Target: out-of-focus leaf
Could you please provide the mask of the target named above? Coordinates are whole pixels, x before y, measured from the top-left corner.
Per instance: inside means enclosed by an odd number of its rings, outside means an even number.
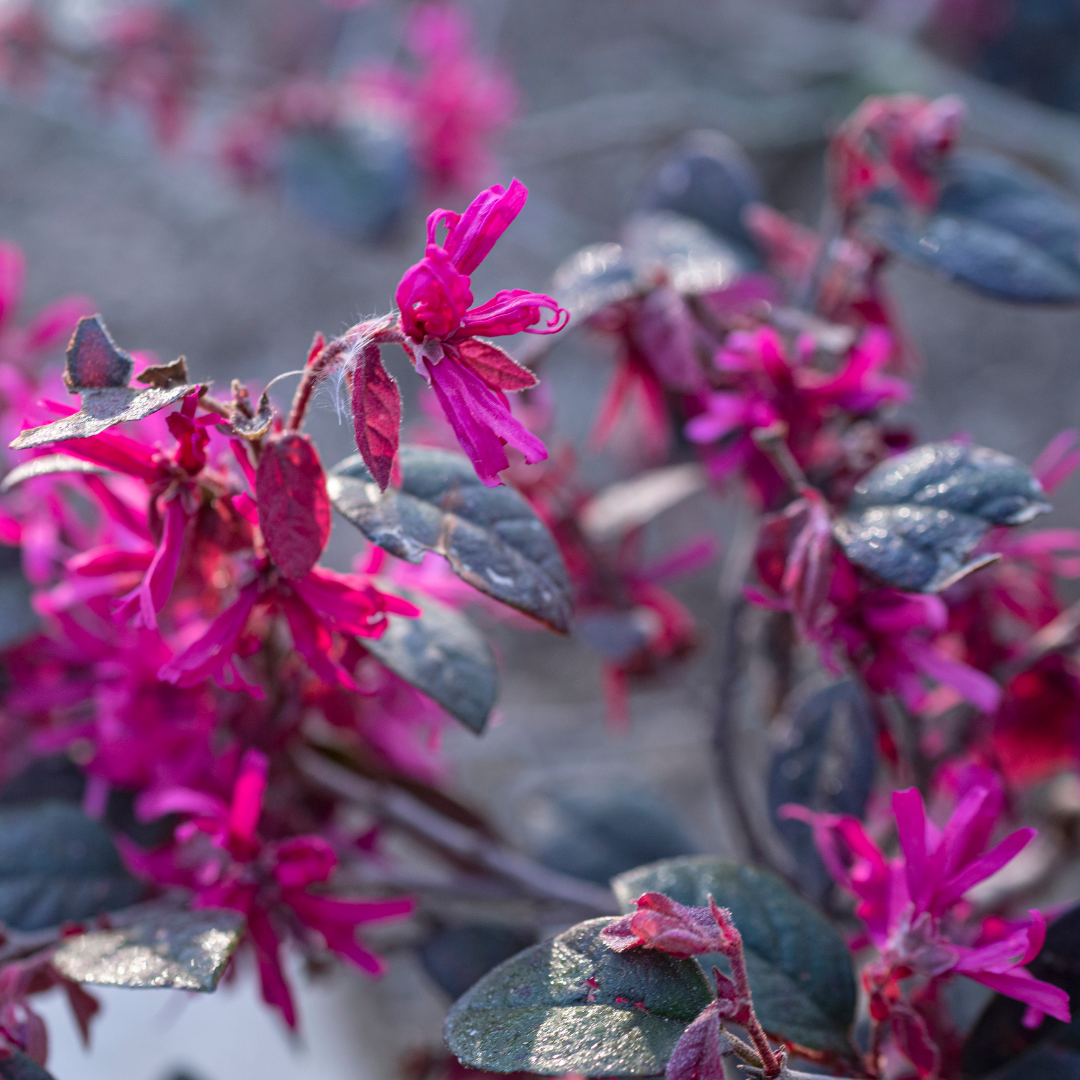
[[[0,547],[0,648],[5,648],[34,632],[38,625],[38,616],[32,607],[30,586],[22,570],[20,549],[11,547]]]
[[[1048,1016],[1035,1028],[1024,1027],[1022,1022],[1027,1006],[1022,1001],[996,994],[980,1017],[963,1048],[962,1065],[964,1076],[970,1078],[982,1077],[996,1071],[1037,1045],[1045,1043],[1080,1051],[1080,915],[1080,905],[1061,916],[1049,926],[1044,946],[1038,955],[1027,967],[1033,976],[1061,988],[1069,994],[1073,1020],[1069,1025]]]
[[[574,622],[574,632],[607,661],[617,663],[627,660],[645,648],[655,633],[657,616],[652,609],[640,606],[628,609],[592,612],[579,615]]]
[[[450,1050],[467,1066],[493,1072],[525,1072],[553,1075],[572,1073],[587,1077],[651,1077],[660,1074],[682,1033],[713,997],[698,964],[645,949],[619,954],[608,948],[598,935],[613,919],[603,918],[581,923],[548,942],[536,945],[492,970],[451,1008],[443,1031]]]
[[[81,317],[68,346],[64,376],[64,383],[75,393],[88,389],[121,388],[127,387],[133,372],[134,362],[131,356],[117,347],[108,332],[100,315]]]
[[[620,873],[659,859],[689,854],[695,851],[695,846],[686,835],[677,816],[662,803],[646,793],[623,790],[556,795],[548,799],[550,826],[538,845],[538,859],[546,865],[571,876],[604,884]]]
[[[383,365],[378,345],[368,344],[360,350],[357,363],[351,374],[351,401],[356,441],[362,458],[383,491],[389,484],[394,459],[398,450],[401,419],[401,396],[396,382]]]
[[[315,447],[307,436],[298,432],[289,432],[264,444],[256,475],[256,492],[260,527],[270,556],[286,577],[295,580],[305,577],[316,564],[328,540],[331,527],[330,505],[324,473]]]
[[[497,663],[487,640],[464,615],[423,595],[403,591],[404,596],[422,609],[419,618],[389,617],[387,629],[381,637],[363,640],[364,647],[394,673],[427,695],[477,735],[483,731],[497,700],[499,684]]]
[[[637,275],[634,268],[627,258],[621,245],[614,243],[598,243],[583,248],[563,262],[553,274],[552,287],[556,299],[569,312],[572,323],[577,323],[608,306],[632,298],[638,291]]]
[[[141,390],[125,387],[114,387],[81,390],[81,410],[77,413],[42,426],[25,430],[9,445],[16,450],[29,449],[71,439],[88,437],[98,434],[122,422],[136,422],[175,403],[199,389],[198,384]]]
[[[504,926],[478,924],[444,928],[437,931],[418,947],[418,956],[422,966],[431,979],[452,998],[457,999],[493,968],[534,943],[535,935],[522,930]]]
[[[788,740],[773,756],[768,775],[768,801],[774,824],[798,863],[800,884],[806,893],[820,901],[833,883],[813,843],[811,832],[804,823],[777,818],[778,807],[794,802],[820,812],[852,815],[861,819],[873,785],[876,764],[874,720],[864,693],[849,679],[820,690],[803,703],[794,718]]]
[[[54,1080],[53,1075],[26,1054],[20,1051],[15,1051],[5,1059],[0,1059],[0,1079],[5,1080]]]
[[[402,446],[399,452],[402,486],[381,491],[357,454],[332,468],[326,481],[333,505],[372,542],[408,562],[419,563],[428,550],[444,556],[455,573],[472,586],[565,634],[572,614],[572,593],[556,542],[523,498],[509,487],[488,488],[479,480],[470,462],[461,454],[415,446]]]
[[[34,805],[0,810],[0,922],[13,929],[28,932],[54,926],[65,921],[78,921],[131,905],[141,898],[144,887],[127,872],[106,828],[85,815],[79,807],[64,802],[46,801]]]
[[[415,167],[407,146],[397,133],[386,126],[362,121],[344,128],[297,131],[286,139],[282,173],[284,195],[288,201],[337,234],[358,240],[376,239],[386,234],[412,199],[416,181]]]
[[[245,920],[241,914],[230,910],[204,909],[195,911],[165,910],[149,912],[130,925],[108,930],[96,930],[67,939],[54,954],[53,964],[62,975],[78,983],[136,988],[167,988],[207,992],[214,990],[244,932]]]
[[[753,257],[756,247],[743,222],[743,211],[748,204],[763,202],[764,197],[760,183],[753,166],[739,145],[722,133],[715,131],[701,131],[693,134],[667,158],[643,194],[642,206],[649,211],[670,211],[700,222],[718,236],[737,245],[744,259]]]
[[[818,910],[794,894],[778,877],[766,871],[702,855],[666,860],[615,877],[612,886],[624,910],[631,910],[634,900],[647,892],[661,892],[683,905],[707,907],[710,894],[721,907],[729,908],[742,937],[756,1013],[768,1033],[809,1048],[848,1057],[854,1054],[850,1038],[856,1003],[856,989],[850,954],[838,932]],[[698,958],[705,972],[714,966],[730,971],[720,953]]]
[[[17,466],[7,473],[0,485],[0,493],[4,493],[23,482],[37,477],[65,473],[104,474],[109,471],[88,461],[63,454],[49,454],[26,461]]]
[[[967,561],[990,526],[1021,524],[1050,509],[1039,481],[1020,462],[997,451],[950,442],[929,443],[882,462],[856,486],[846,515],[837,520],[835,534],[849,559],[887,584],[907,591],[938,592],[989,560]]]
[[[579,520],[589,539],[597,543],[618,538],[630,530],[641,527],[660,514],[707,487],[707,475],[698,463],[685,463],[650,470],[631,479],[613,484],[594,496],[581,510]]]
[[[960,154],[944,170],[938,209],[926,219],[915,219],[892,193],[883,193],[866,225],[873,238],[899,255],[916,261],[990,296],[1019,303],[1080,303],[1080,209],[1047,183],[1010,163],[980,155]]]
[[[1080,1080],[1080,1052],[1047,1044],[1042,1044],[1015,1059],[997,1075],[998,1080],[1044,1080],[1050,1076],[1055,1080]]]
[[[718,291],[729,287],[749,268],[745,259],[737,250],[716,236],[700,223],[670,211],[657,211],[633,216],[625,227],[625,253],[641,279],[650,280],[661,274],[677,292],[686,295],[695,295]]]

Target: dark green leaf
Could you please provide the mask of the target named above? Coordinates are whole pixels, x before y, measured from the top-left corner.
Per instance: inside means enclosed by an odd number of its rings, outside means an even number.
[[[245,918],[232,910],[205,909],[196,911],[160,910],[147,913],[131,924],[113,929],[93,931],[67,939],[54,955],[53,964],[65,977],[79,983],[137,988],[168,988],[207,992],[214,990],[244,932]]]
[[[14,1051],[11,1056],[0,1061],[0,1079],[5,1080],[54,1080],[53,1076],[33,1059],[21,1051]]]
[[[388,628],[380,638],[362,640],[364,647],[393,672],[431,698],[477,735],[483,731],[497,699],[499,684],[497,664],[487,640],[464,615],[427,597],[404,591],[402,595],[423,609],[420,618],[389,617]]]
[[[457,453],[415,446],[402,446],[398,455],[403,483],[382,493],[357,454],[334,466],[328,477],[328,490],[335,507],[372,542],[399,557],[418,564],[428,550],[443,555],[458,576],[480,591],[535,618],[559,632],[567,633],[572,613],[571,587],[557,545],[537,516],[517,492],[504,486],[489,489],[480,481],[468,459]]]
[[[521,1071],[549,1075],[575,1073],[587,1077],[647,1077],[661,1074],[675,1045],[687,1025],[709,1004],[713,996],[698,964],[644,949],[617,954],[600,941],[599,932],[614,920],[605,917],[579,924],[550,941],[534,946],[492,970],[451,1008],[444,1031],[448,1046],[464,1065],[501,1074]]]
[[[127,872],[105,826],[87,817],[77,806],[57,801],[47,801],[29,806],[0,810],[0,922],[14,930],[28,932],[54,926],[65,921],[79,921],[133,904],[140,899],[144,887]]]
[[[439,929],[418,947],[418,956],[425,971],[437,985],[453,998],[458,998],[496,965],[512,957],[535,942],[536,935],[519,929],[494,925],[465,925]]]
[[[634,900],[646,892],[658,891],[687,906],[706,906],[711,893],[718,905],[730,909],[743,940],[755,1010],[765,1030],[772,1035],[815,1050],[851,1057],[850,1033],[856,1005],[856,988],[849,951],[839,933],[818,910],[794,894],[779,878],[769,872],[703,855],[665,860],[616,877],[611,884],[624,910],[632,910]],[[728,971],[725,959],[718,954],[699,958],[704,969],[710,972],[713,965]]]
[[[1021,524],[1050,509],[1040,484],[1023,464],[997,451],[951,442],[930,443],[883,461],[856,486],[846,515],[837,520],[834,533],[849,559],[887,584],[907,591],[938,592],[989,560],[967,561],[991,525]]]
[[[942,195],[937,210],[925,220],[917,219],[892,193],[883,194],[867,225],[872,237],[896,253],[925,265],[990,296],[1019,303],[1080,303],[1080,210],[1051,186],[1010,163],[988,157],[961,154],[950,163],[942,175]]]
[[[846,814],[861,818],[873,784],[876,766],[875,743],[876,727],[865,694],[849,679],[821,689],[802,704],[795,716],[787,742],[773,756],[768,775],[768,800],[773,822],[798,862],[800,888],[815,899],[823,898],[833,882],[814,846],[811,830],[802,822],[779,819],[777,809],[787,803],[798,803],[819,812]]]
[[[1069,994],[1074,1019],[1069,1025],[1048,1016],[1035,1028],[1024,1028],[1022,1021],[1027,1007],[1025,1003],[999,994],[993,998],[982,1014],[964,1045],[962,1064],[964,1077],[977,1078],[994,1072],[1037,1044],[1048,1043],[1080,1051],[1080,905],[1063,915],[1049,926],[1044,946],[1037,957],[1027,966],[1031,974],[1064,990]]]
[[[730,138],[717,131],[695,132],[667,158],[643,194],[642,206],[649,211],[670,211],[702,223],[716,235],[734,243],[747,258],[755,251],[755,245],[743,222],[743,212],[749,204],[764,201],[761,185],[753,166],[741,148]]]

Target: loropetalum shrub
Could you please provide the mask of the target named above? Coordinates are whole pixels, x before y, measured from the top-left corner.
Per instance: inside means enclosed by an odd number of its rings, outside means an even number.
[[[881,273],[892,257],[910,257],[1005,302],[1080,302],[1080,213],[1028,173],[959,151],[960,103],[871,98],[836,134],[828,153],[832,232],[818,237],[762,203],[750,165],[720,136],[698,136],[668,164],[619,243],[586,248],[559,270],[550,296],[509,287],[476,304],[470,277],[526,205],[520,181],[483,190],[462,213],[433,212],[423,255],[397,285],[397,310],[313,343],[288,411],[236,381],[222,398],[177,362],[123,352],[78,297],[17,326],[21,255],[0,249],[0,344],[4,426],[11,440],[0,539],[19,548],[41,629],[5,648],[0,810],[0,1075],[43,1078],[47,1038],[29,999],[60,984],[86,1034],[97,1006],[86,984],[209,990],[251,956],[266,1000],[290,1027],[300,1023],[282,960],[287,947],[315,962],[331,953],[376,976],[384,963],[358,931],[412,915],[438,923],[440,892],[525,899],[550,922],[596,915],[490,969],[450,1010],[445,1032],[454,1060],[424,1059],[432,1076],[485,1072],[720,1080],[725,1056],[772,1080],[801,1058],[844,1076],[976,1077],[1040,1041],[1067,1046],[1076,964],[1075,912],[1035,910],[1021,859],[1037,830],[1017,825],[1034,784],[1076,771],[1080,696],[1073,656],[1079,619],[1059,598],[1058,579],[1080,575],[1080,533],[1060,528],[1020,532],[1080,461],[1074,432],[1056,436],[1033,467],[960,438],[922,445],[888,411],[908,398],[915,358],[887,298]],[[809,651],[832,684],[806,700],[792,720],[803,742],[776,752],[767,792],[790,858],[771,869],[700,856],[669,858],[619,874],[610,889],[551,870],[504,846],[475,814],[441,790],[440,734],[453,719],[481,734],[498,697],[493,652],[460,609],[475,601],[517,623],[577,633],[602,654],[612,718],[630,723],[628,689],[693,649],[694,619],[658,582],[711,559],[710,537],[643,566],[642,529],[657,513],[706,486],[737,487],[759,515],[748,581],[725,605],[738,617],[752,603],[771,619],[773,662],[790,670]],[[594,433],[644,472],[599,493],[585,487],[568,446],[547,454],[551,410],[534,373],[558,332],[577,326],[613,339],[617,366]],[[326,471],[305,426],[316,387],[338,374],[346,387],[359,453]],[[426,415],[414,443],[400,443],[402,395],[381,354],[400,346],[416,372]],[[335,507],[367,540],[350,574],[320,566]],[[402,828],[448,870],[413,877],[385,836]],[[826,761],[834,703],[847,703],[855,747],[840,764]],[[955,1005],[963,984],[997,995],[975,1027]],[[73,330],[63,373],[41,371],[39,352]],[[466,935],[465,967],[496,959]],[[489,338],[532,333],[513,357]],[[987,888],[1005,870],[1020,883]]]

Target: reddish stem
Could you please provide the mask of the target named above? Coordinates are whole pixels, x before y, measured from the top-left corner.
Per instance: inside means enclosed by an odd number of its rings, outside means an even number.
[[[754,1011],[742,943],[741,934],[732,926],[730,930],[730,950],[726,952],[732,971],[732,978],[738,993],[748,1010],[748,1014],[741,1022],[761,1059],[764,1076],[769,1080],[774,1080],[781,1073],[783,1066],[783,1058],[774,1051]]]

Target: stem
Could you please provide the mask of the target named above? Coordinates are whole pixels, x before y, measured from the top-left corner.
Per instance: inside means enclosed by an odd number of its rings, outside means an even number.
[[[301,772],[312,780],[341,797],[368,805],[388,819],[419,836],[435,847],[459,860],[471,862],[504,879],[514,882],[528,895],[542,899],[563,901],[602,914],[613,914],[619,907],[610,890],[551,870],[485,836],[476,830],[445,817],[407,792],[366,779],[337,764],[309,747],[295,751],[294,759]]]
[[[867,1057],[867,1070],[874,1079],[880,1075],[879,1063],[884,1032],[884,1025],[882,1021],[873,1020],[871,1030],[871,1042]]]
[[[305,368],[295,394],[286,426],[286,431],[299,431],[303,425],[315,386],[329,368],[349,347],[345,335],[328,343],[312,357]]]
[[[783,1068],[784,1056],[774,1051],[754,1011],[743,949],[741,936],[736,929],[732,928],[733,947],[727,955],[732,971],[732,978],[740,997],[745,1001],[749,1015],[741,1020],[741,1025],[749,1036],[761,1060],[763,1072],[767,1080],[775,1080]]]
[[[786,479],[795,492],[802,496],[813,490],[809,484],[803,471],[792,454],[787,444],[788,425],[782,421],[777,421],[768,426],[757,428],[752,431],[752,438],[756,446],[768,457],[782,477]]]

